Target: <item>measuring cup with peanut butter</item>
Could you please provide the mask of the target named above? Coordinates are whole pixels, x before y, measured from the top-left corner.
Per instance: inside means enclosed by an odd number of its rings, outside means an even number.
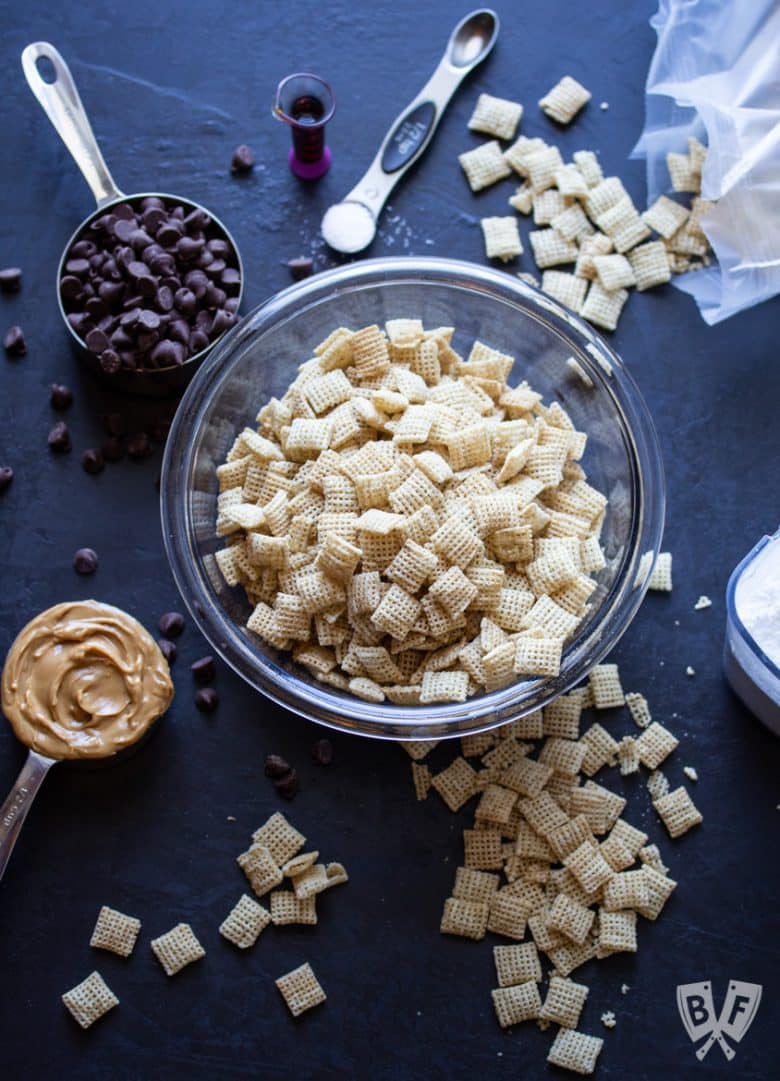
[[[137,620],[120,609],[92,600],[57,604],[36,616],[21,630],[8,653],[2,675],[2,710],[19,740],[29,748],[27,760],[0,812],[0,879],[29,809],[48,770],[58,761],[104,759],[115,755],[139,741],[168,707],[174,695],[168,665],[156,642]]]

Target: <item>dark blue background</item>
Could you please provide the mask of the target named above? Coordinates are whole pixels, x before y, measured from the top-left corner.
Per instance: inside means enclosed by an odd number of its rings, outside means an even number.
[[[91,773],[58,766],[45,785],[0,889],[0,1074],[4,1078],[405,1078],[542,1077],[551,1036],[528,1024],[504,1035],[493,1017],[491,944],[441,938],[437,923],[461,854],[460,831],[470,812],[453,817],[437,798],[415,804],[406,755],[396,747],[336,735],[334,766],[322,771],[308,757],[318,730],[265,702],[221,665],[219,713],[208,719],[193,709],[188,666],[205,648],[190,626],[180,641],[176,701],[159,733],[126,765]],[[390,121],[428,77],[463,6],[444,3],[286,2],[80,4],[3,2],[0,83],[3,112],[0,264],[21,263],[25,276],[22,295],[0,300],[3,323],[20,322],[28,335],[27,358],[0,361],[0,461],[15,466],[15,484],[0,500],[0,646],[4,651],[25,620],[50,603],[89,593],[127,608],[150,626],[178,601],[162,552],[155,487],[161,456],[108,468],[96,479],[81,472],[79,453],[102,438],[99,417],[112,403],[81,370],[69,350],[54,296],[54,273],[63,243],[92,206],[88,190],[23,81],[18,54],[33,39],[50,39],[69,61],[105,156],[121,187],[178,191],[213,208],[239,239],[247,270],[247,308],[289,283],[286,259],[307,252],[322,269],[333,262],[316,235],[321,212],[359,178]],[[669,480],[666,546],[675,554],[675,592],[650,596],[616,652],[626,689],[645,692],[655,716],[683,738],[667,772],[676,784],[686,763],[700,771],[694,794],[706,824],[674,843],[656,823],[641,784],[628,818],[647,825],[680,885],[657,925],[641,921],[639,954],[591,964],[574,974],[592,986],[580,1027],[605,1037],[599,1076],[639,1079],[777,1076],[778,1006],[777,742],[737,703],[722,681],[723,594],[729,571],[758,538],[779,523],[777,300],[711,329],[703,325],[690,298],[668,288],[631,297],[614,340],[649,401],[659,430]],[[643,83],[654,43],[650,1],[597,0],[585,6],[552,0],[540,5],[500,3],[502,29],[496,52],[456,97],[427,156],[395,195],[370,254],[437,254],[482,261],[479,215],[505,212],[509,181],[473,198],[455,156],[477,142],[465,124],[480,89],[525,102],[524,133],[552,138],[562,149],[597,148],[606,172],[619,172],[639,204],[644,200],[643,165],[625,160],[643,125]],[[269,930],[246,956],[221,940],[216,928],[244,886],[233,859],[278,801],[261,770],[267,752],[286,754],[301,772],[302,789],[290,815],[326,858],[344,860],[353,880],[321,900],[318,927]],[[269,117],[273,89],[283,74],[308,67],[333,81],[339,109],[328,131],[335,165],[322,183],[306,188],[286,171],[287,132]],[[764,984],[764,1001],[733,1065],[715,1047],[700,1065],[676,1015],[675,985],[709,978],[719,1004],[730,977]],[[86,1035],[68,1017],[58,997],[97,966],[122,1004]],[[102,902],[138,915],[144,922],[141,944],[129,962],[88,948],[89,935]],[[190,921],[206,947],[207,959],[168,981],[151,955],[147,942],[180,920]],[[287,1014],[272,979],[309,959],[329,994],[328,1004],[295,1023]],[[569,130],[559,131],[543,118],[534,102],[565,72],[583,80],[594,100]],[[74,386],[72,455],[50,456],[48,384],[58,378]],[[24,753],[4,726],[0,731],[0,790],[10,787]],[[230,154],[239,141],[253,145],[259,165],[246,180],[228,176]],[[86,583],[71,571],[72,552],[84,544],[98,549],[101,569]],[[606,1033],[598,1018],[614,1009],[618,1028]],[[715,601],[708,611],[692,610],[701,592]]]

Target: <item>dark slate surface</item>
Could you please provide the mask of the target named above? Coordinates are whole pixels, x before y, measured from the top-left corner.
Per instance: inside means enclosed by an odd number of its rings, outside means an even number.
[[[0,1074],[5,1078],[401,1078],[542,1077],[551,1036],[527,1025],[507,1035],[498,1030],[491,1008],[492,944],[440,938],[437,923],[461,852],[460,832],[469,812],[452,817],[437,799],[414,803],[406,755],[396,747],[336,735],[336,762],[326,771],[308,758],[318,730],[268,704],[220,665],[220,711],[208,720],[194,710],[188,666],[205,648],[191,626],[180,641],[176,702],[156,736],[127,764],[94,772],[58,767],[44,786],[0,890]],[[331,265],[315,234],[322,209],[353,186],[393,116],[426,79],[460,10],[442,1],[374,6],[334,0],[323,5],[159,3],[61,5],[4,1],[1,79],[4,120],[0,263],[20,262],[26,275],[21,296],[0,299],[3,323],[21,322],[30,342],[26,359],[0,362],[0,458],[18,471],[13,487],[0,500],[0,646],[4,651],[27,618],[53,602],[89,593],[128,608],[149,626],[178,600],[162,552],[154,484],[161,455],[88,478],[79,467],[79,451],[100,439],[99,414],[112,406],[71,357],[55,303],[53,277],[62,244],[91,206],[90,195],[23,82],[18,56],[27,41],[55,41],[71,64],[108,162],[127,191],[156,187],[180,192],[213,207],[239,238],[247,267],[248,307],[289,283],[285,260],[304,251]],[[675,554],[675,592],[651,596],[615,652],[627,688],[645,691],[655,715],[684,738],[667,771],[677,783],[687,762],[700,771],[694,796],[707,821],[676,844],[664,837],[639,790],[632,819],[646,824],[681,884],[661,921],[640,927],[640,954],[589,965],[578,973],[592,988],[580,1027],[606,1037],[599,1075],[619,1079],[777,1076],[777,821],[778,744],[733,698],[720,675],[725,583],[735,562],[778,521],[776,301],[709,330],[686,296],[667,288],[631,299],[615,340],[649,401],[658,426],[668,473],[667,545]],[[552,0],[540,6],[500,4],[503,26],[496,53],[456,98],[428,155],[393,198],[372,254],[436,254],[482,260],[478,214],[503,212],[509,183],[472,198],[454,157],[477,141],[465,128],[478,89],[525,101],[524,132],[555,138],[565,151],[596,146],[607,171],[619,171],[639,202],[645,197],[642,165],[625,161],[642,125],[644,78],[654,42],[650,4],[599,0],[583,7]],[[319,927],[268,931],[246,956],[220,939],[216,928],[244,885],[233,860],[254,827],[280,805],[261,768],[269,751],[287,755],[300,771],[303,790],[290,812],[325,857],[344,859],[353,881],[322,900]],[[287,133],[268,116],[277,79],[303,67],[332,78],[340,106],[328,133],[335,163],[327,179],[307,189],[286,172]],[[765,1001],[730,1067],[716,1047],[700,1065],[678,1019],[675,985],[709,978],[719,1005],[729,977],[763,984]],[[58,996],[97,967],[120,996],[122,1006],[85,1035],[65,1013]],[[142,917],[143,941],[129,962],[88,949],[89,936],[101,902]],[[207,959],[168,981],[151,956],[148,941],[180,920],[190,920],[205,944]],[[595,101],[568,132],[553,131],[533,102],[567,71],[591,87]],[[272,979],[308,959],[330,994],[327,1005],[294,1023],[286,1013]],[[46,450],[49,383],[56,378],[74,386],[74,454],[55,459]],[[0,789],[8,790],[24,754],[4,727],[0,731]],[[244,181],[226,175],[232,148],[244,140],[255,147],[259,167]],[[99,573],[86,583],[71,570],[71,553],[86,543],[101,553]],[[605,1008],[617,1012],[618,1027],[605,1033],[598,1018]],[[715,601],[708,611],[692,610],[701,592]],[[434,762],[446,762],[453,752],[439,747]]]

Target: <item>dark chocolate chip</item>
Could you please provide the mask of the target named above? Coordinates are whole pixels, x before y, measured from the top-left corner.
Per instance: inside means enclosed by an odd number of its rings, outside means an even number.
[[[174,303],[177,310],[187,317],[194,315],[197,311],[198,303],[195,294],[188,288],[179,288],[174,295]]]
[[[77,277],[73,275],[64,275],[60,281],[60,291],[63,298],[73,299],[81,295],[83,287],[81,280]]]
[[[177,648],[174,642],[164,638],[158,639],[158,645],[162,653],[169,665],[173,664],[177,657]]]
[[[174,246],[182,236],[183,231],[181,225],[177,222],[169,218],[158,230],[156,237],[157,241],[164,247],[168,248]]]
[[[101,300],[111,309],[118,307],[123,299],[125,287],[122,282],[103,280],[98,287],[98,294]]]
[[[210,337],[214,338],[235,324],[237,320],[234,314],[223,309],[219,309],[215,313],[210,332]]]
[[[189,347],[192,356],[200,352],[208,346],[209,342],[208,336],[204,331],[196,329],[190,334]]]
[[[139,327],[146,331],[150,331],[158,329],[160,325],[160,317],[158,313],[149,309],[144,309],[139,313],[138,322]]]
[[[211,223],[211,219],[205,211],[197,207],[187,215],[183,221],[183,225],[186,231],[190,234],[200,232],[207,228]]]
[[[65,410],[73,403],[73,394],[69,387],[63,384],[52,383],[50,389],[50,402],[53,408],[57,410]]]
[[[209,683],[215,678],[215,666],[214,657],[207,655],[194,662],[191,666],[191,671],[196,681],[200,683]]]
[[[129,243],[132,236],[136,229],[135,220],[131,220],[123,218],[119,218],[114,224],[113,231],[115,237],[124,244]]]
[[[315,742],[312,747],[312,756],[315,762],[324,766],[331,764],[333,757],[333,748],[331,742],[326,737]]]
[[[112,436],[102,444],[101,451],[105,461],[110,462],[118,462],[123,458],[125,453],[123,443],[118,437]]]
[[[142,228],[136,228],[130,236],[129,242],[136,252],[140,252],[153,243],[152,237]]]
[[[153,234],[155,233],[166,219],[166,215],[163,207],[151,206],[144,210],[141,219],[144,228]]]
[[[73,562],[73,566],[77,573],[81,575],[89,575],[95,572],[98,566],[98,557],[96,552],[90,548],[81,548],[74,553]]]
[[[116,218],[127,220],[135,220],[135,213],[132,207],[126,203],[122,203],[112,206],[111,211]]]
[[[105,332],[99,328],[95,328],[86,335],[85,342],[89,350],[94,353],[99,354],[108,349],[111,343]]]
[[[205,687],[198,690],[195,694],[194,699],[196,707],[202,712],[209,713],[214,712],[218,705],[219,701],[217,693],[212,687]]]
[[[285,776],[274,781],[274,786],[282,797],[289,800],[293,799],[300,789],[300,785],[298,775],[295,769],[291,769]]]
[[[2,466],[0,469],[0,493],[8,489],[13,481],[14,473],[13,469],[9,466]]]
[[[190,343],[190,329],[188,323],[182,319],[173,319],[168,324],[167,332],[170,339],[181,343],[186,346]]]
[[[249,172],[253,167],[255,161],[253,151],[246,145],[242,144],[235,148],[232,158],[230,167],[233,174],[240,174]]]
[[[205,243],[203,239],[199,239],[189,236],[183,236],[178,241],[176,245],[176,251],[179,257],[185,261],[190,262],[195,259],[203,248]]]
[[[165,204],[162,199],[156,196],[146,196],[141,202],[141,207],[143,211],[151,208],[164,209]]]
[[[26,354],[27,350],[24,334],[20,326],[14,325],[9,328],[4,337],[3,344],[5,350],[9,356],[22,356]]]
[[[313,260],[309,257],[301,256],[289,260],[287,265],[294,280],[298,281],[308,277],[312,274],[313,266]]]
[[[240,272],[235,268],[231,267],[227,267],[221,272],[220,282],[223,289],[229,295],[234,295],[239,292],[240,284]]]
[[[100,323],[104,321],[109,314],[108,308],[104,301],[99,296],[90,298],[85,305],[85,313],[94,321]]]
[[[101,419],[106,432],[111,436],[121,436],[125,434],[127,429],[124,417],[121,413],[113,412],[114,413],[104,414]]]
[[[85,450],[82,456],[81,463],[84,471],[90,474],[95,475],[101,472],[105,466],[104,458],[100,449],[94,448],[90,448]]]
[[[16,267],[0,268],[0,290],[6,293],[13,293],[18,292],[21,286],[22,276],[22,272],[20,268]]]
[[[144,432],[138,432],[128,437],[126,445],[126,449],[128,454],[132,459],[139,460],[147,457],[153,453],[153,448],[146,433]]]
[[[176,638],[180,636],[184,629],[185,623],[184,617],[181,613],[174,611],[169,611],[160,616],[158,624],[159,629],[163,636],[167,638]]]
[[[169,339],[165,339],[156,343],[149,357],[157,368],[166,368],[181,365],[184,360],[184,347],[183,343]]]
[[[231,254],[231,248],[228,242],[221,238],[213,238],[208,240],[206,246],[208,250],[218,257],[225,258]]]
[[[83,238],[72,245],[69,254],[71,258],[85,258],[90,259],[96,254],[97,250],[96,245],[92,242]]]
[[[101,352],[99,357],[101,368],[107,375],[114,375],[122,368],[122,362],[119,354],[114,348],[109,348]]]
[[[72,446],[69,430],[65,422],[59,420],[51,429],[48,436],[48,445],[54,451],[60,453],[66,453],[70,451]]]
[[[68,260],[65,265],[65,270],[68,275],[73,275],[79,278],[85,278],[88,274],[90,270],[90,265],[88,259],[84,258],[74,258]]]
[[[289,763],[279,755],[271,754],[266,757],[264,771],[266,776],[273,779],[277,779],[286,776],[291,770]]]
[[[174,292],[168,285],[162,285],[157,291],[155,297],[155,304],[159,311],[164,312],[170,312],[174,305]]]

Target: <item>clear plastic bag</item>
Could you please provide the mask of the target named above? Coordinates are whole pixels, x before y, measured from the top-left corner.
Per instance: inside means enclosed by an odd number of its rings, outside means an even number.
[[[650,22],[659,37],[646,85],[646,121],[644,131],[631,156],[647,160],[648,203],[671,189],[665,155],[670,151],[686,152],[688,135],[696,135],[710,147],[702,177],[702,197],[718,202],[702,219],[702,226],[717,257],[717,266],[673,278],[676,286],[695,297],[705,321],[711,325],[780,292],[780,5],[777,0],[659,0],[659,10]]]

